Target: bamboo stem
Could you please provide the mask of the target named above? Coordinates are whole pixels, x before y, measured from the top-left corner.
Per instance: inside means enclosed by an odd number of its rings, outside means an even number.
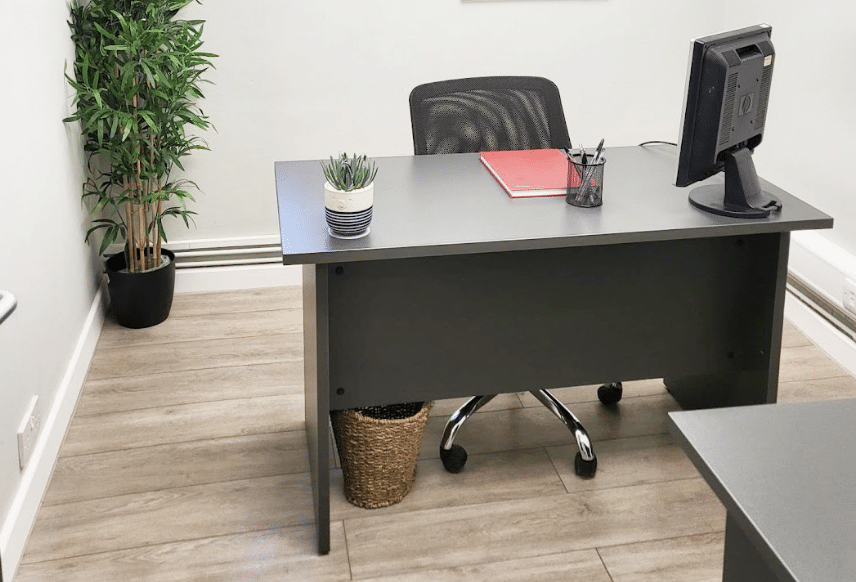
[[[159,229],[157,229],[157,224],[154,225],[157,230],[156,243],[156,255],[160,258],[162,244],[162,240]],[[155,220],[161,215],[162,209],[162,200],[159,196],[157,204],[157,214]]]
[[[137,216],[139,223],[139,239],[138,241],[139,249],[141,252],[141,258],[143,265],[142,269],[145,270],[146,266],[145,249],[144,245],[143,245],[145,228],[144,217],[144,207],[138,203],[137,210]]]
[[[161,210],[160,187],[160,179],[158,178],[156,182],[150,181],[152,185],[157,187],[156,192],[158,192],[157,201],[152,218],[152,225],[154,241],[154,254],[160,262],[161,254],[161,239],[160,232],[158,228],[158,220]],[[149,151],[150,171],[155,173],[154,160],[154,155],[155,139],[150,127],[149,140]],[[146,81],[147,87],[149,87],[148,81]]]
[[[126,261],[129,272],[137,272],[136,263],[134,240],[135,236],[134,221],[132,205],[132,200],[129,196],[125,203],[126,219],[126,236],[127,242],[126,257]],[[127,177],[123,177],[123,188],[127,191],[129,187],[129,183]]]

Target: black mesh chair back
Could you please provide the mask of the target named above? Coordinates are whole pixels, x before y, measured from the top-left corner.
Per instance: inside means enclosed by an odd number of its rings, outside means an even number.
[[[571,146],[558,88],[553,82],[540,77],[496,76],[442,81],[418,85],[410,94],[410,108],[415,154],[476,153],[482,151],[558,148]]]

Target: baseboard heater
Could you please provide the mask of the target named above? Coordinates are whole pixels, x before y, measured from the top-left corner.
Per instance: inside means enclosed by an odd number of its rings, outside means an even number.
[[[269,244],[266,245],[206,248],[202,248],[174,251],[176,258],[176,269],[196,269],[212,267],[240,266],[270,264],[282,264],[282,251],[279,245]]]

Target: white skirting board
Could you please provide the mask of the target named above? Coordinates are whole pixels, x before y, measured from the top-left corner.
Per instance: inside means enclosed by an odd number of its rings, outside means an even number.
[[[856,342],[837,329],[810,307],[790,293],[786,293],[784,316],[798,328],[829,356],[844,368],[852,375],[856,377]]]
[[[856,281],[856,257],[830,241],[819,233],[810,231],[792,233],[789,261],[789,271],[810,285],[815,292],[840,308],[843,308],[843,297],[844,281],[847,277]],[[817,345],[851,374],[856,376],[856,343],[830,323],[816,311],[788,292],[785,304],[785,316]]]
[[[43,497],[49,483],[58,453],[70,422],[102,329],[108,304],[108,296],[105,277],[95,294],[70,361],[49,411],[44,417],[43,426],[19,485],[5,521],[0,528],[0,555],[2,559],[2,581],[12,581],[24,552],[25,545],[36,518]]]

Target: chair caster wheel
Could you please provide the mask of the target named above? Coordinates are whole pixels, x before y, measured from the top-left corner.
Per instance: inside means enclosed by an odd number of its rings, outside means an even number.
[[[575,473],[580,477],[589,478],[594,477],[597,467],[597,460],[594,456],[591,461],[587,461],[583,460],[581,453],[577,452],[574,462]]]
[[[621,382],[617,382],[613,383],[605,384],[598,388],[597,394],[600,401],[605,405],[611,405],[615,404],[621,400],[623,393],[623,387]]]
[[[441,447],[440,450],[440,456],[445,469],[451,473],[457,473],[461,471],[467,460],[467,454],[464,448],[458,445],[453,444],[451,448],[447,450]]]

